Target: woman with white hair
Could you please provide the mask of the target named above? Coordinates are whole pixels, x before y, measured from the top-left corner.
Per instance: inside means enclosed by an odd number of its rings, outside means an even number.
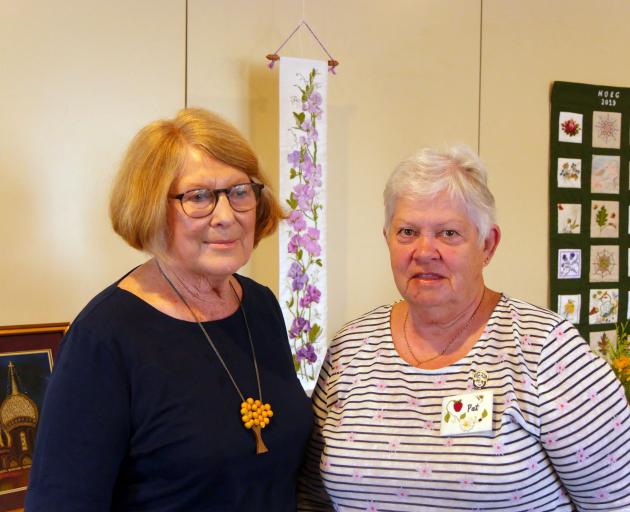
[[[463,146],[441,152],[427,148],[401,163],[390,176],[384,194],[386,212],[384,234],[389,250],[394,280],[403,300],[377,308],[349,323],[334,337],[313,395],[316,425],[307,453],[301,486],[299,510],[357,510],[366,511],[471,510],[519,511],[630,510],[630,409],[620,385],[605,361],[595,356],[573,326],[559,315],[486,288],[482,274],[495,252],[502,235],[496,223],[494,198],[488,188],[486,172],[478,156]]]

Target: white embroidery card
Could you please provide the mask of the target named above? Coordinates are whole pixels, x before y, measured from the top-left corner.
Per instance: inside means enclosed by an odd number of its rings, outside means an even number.
[[[442,404],[441,425],[440,434],[444,436],[464,434],[478,432],[486,432],[492,430],[493,395],[491,391],[479,391],[475,392],[445,397]]]

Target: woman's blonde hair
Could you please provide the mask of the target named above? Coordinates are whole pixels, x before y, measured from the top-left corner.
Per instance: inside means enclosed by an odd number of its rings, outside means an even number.
[[[273,233],[283,215],[281,208],[271,192],[268,182],[262,173],[256,156],[250,145],[235,127],[214,113],[201,109],[182,109],[173,120],[158,120],[141,129],[130,144],[114,182],[110,200],[110,217],[114,231],[134,248],[152,253],[159,253],[166,249],[168,239],[167,204],[170,187],[180,172],[189,149],[197,149],[218,160],[247,174],[251,180],[265,185],[256,209],[255,246],[263,238]]]

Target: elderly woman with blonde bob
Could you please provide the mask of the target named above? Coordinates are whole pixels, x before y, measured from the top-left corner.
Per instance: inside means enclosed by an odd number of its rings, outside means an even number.
[[[185,109],[172,120],[155,121],[141,130],[132,142],[115,181],[110,206],[113,229],[133,247],[147,252],[152,257],[97,295],[76,318],[64,340],[47,390],[40,421],[26,507],[29,512],[182,511],[294,511],[296,506],[296,475],[313,421],[309,403],[294,372],[286,331],[279,305],[269,289],[236,273],[248,260],[257,242],[274,231],[282,213],[264,178],[253,150],[235,128],[214,114],[198,109]]]
[[[403,300],[375,309],[348,324],[334,337],[313,395],[316,422],[301,483],[299,510],[378,511],[492,510],[513,511],[630,510],[630,409],[618,381],[605,361],[595,356],[573,326],[555,313],[486,288],[482,270],[490,263],[501,237],[495,218],[495,206],[482,163],[470,149],[458,147],[445,151],[426,149],[399,164],[385,187],[385,234],[393,276]]]

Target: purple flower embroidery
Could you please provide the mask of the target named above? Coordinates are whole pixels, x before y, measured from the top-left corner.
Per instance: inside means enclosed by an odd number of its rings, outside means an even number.
[[[302,268],[298,263],[294,262],[291,266],[289,270],[288,276],[292,281],[292,291],[302,290],[305,286],[308,280],[308,276],[304,272]]]
[[[300,232],[307,228],[307,224],[303,214],[299,211],[295,210],[290,213],[290,214],[287,220],[294,230],[299,233]]]
[[[296,317],[293,321],[289,333],[289,338],[298,338],[302,332],[308,332],[310,329],[310,323],[305,319],[301,317]]]
[[[287,249],[288,252],[296,255],[300,247],[301,238],[300,235],[296,234],[290,238]]]
[[[316,287],[312,285],[307,285],[303,296],[300,300],[300,307],[307,308],[314,302],[318,304],[321,296],[320,290]]]
[[[297,184],[294,189],[294,195],[300,209],[305,210],[309,210],[311,207],[311,203],[316,193],[314,189],[308,184]]]
[[[295,150],[288,155],[288,161],[291,165],[292,167],[297,168],[299,165],[301,157],[301,152],[297,150]]]
[[[298,349],[296,354],[297,360],[300,361],[305,360],[313,364],[317,359],[317,355],[313,347],[312,342]]]
[[[292,294],[285,303],[291,317],[289,332],[296,369],[302,379],[313,380],[317,377],[314,365],[318,360],[314,347],[323,331],[317,322],[320,317],[318,305],[322,300],[321,276],[318,269],[324,265],[321,259],[322,247],[320,239],[319,220],[323,207],[319,198],[322,185],[322,164],[318,162],[318,122],[323,116],[323,98],[319,91],[320,85],[317,72],[314,68],[306,75],[299,74],[296,88],[299,93],[292,98],[292,104],[297,107],[293,113],[294,124],[290,130],[295,142],[287,156],[291,186],[290,196],[285,200],[290,208],[287,223],[289,227],[287,249],[291,264],[286,277]]]

